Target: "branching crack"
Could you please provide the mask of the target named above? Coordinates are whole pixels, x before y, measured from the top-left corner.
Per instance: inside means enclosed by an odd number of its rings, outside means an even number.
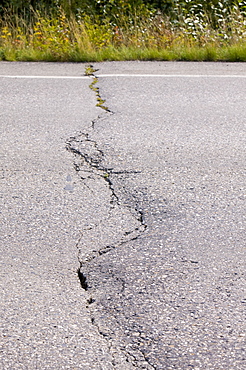
[[[78,273],[81,285],[85,289],[89,288],[85,276],[81,271],[83,265],[88,263],[100,255],[107,253],[114,249],[116,244],[119,246],[131,240],[135,240],[146,230],[147,226],[144,221],[144,216],[142,211],[137,207],[137,198],[135,201],[134,213],[132,213],[132,207],[126,205],[122,206],[120,198],[116,192],[110,176],[113,175],[136,174],[141,173],[141,171],[115,171],[111,168],[107,168],[103,163],[104,157],[104,153],[98,146],[97,142],[91,138],[88,132],[82,132],[76,136],[71,137],[67,142],[66,149],[72,153],[75,157],[74,164],[75,171],[80,175],[80,171],[85,175],[81,176],[82,181],[88,179],[93,175],[101,178],[106,182],[111,194],[111,199],[110,203],[113,210],[116,205],[120,208],[127,207],[131,214],[138,221],[139,225],[133,229],[125,232],[123,236],[117,240],[114,240],[114,245],[107,245],[91,252],[85,257],[81,258],[81,251],[79,247],[79,243],[83,235],[83,231],[77,246],[79,253],[78,257],[80,265],[80,273]],[[85,74],[96,78],[93,73],[97,71],[90,64],[86,69]],[[91,129],[93,133],[96,122],[101,119],[100,114],[96,119],[91,122]],[[92,88],[96,93],[97,98],[101,98],[99,91],[99,88]],[[114,113],[106,109],[107,113],[113,114]],[[93,87],[97,81],[92,83]],[[101,104],[101,108],[105,109]]]
[[[126,205],[122,205],[121,197],[116,190],[111,176],[123,175],[140,174],[142,171],[129,171],[123,170],[114,171],[114,169],[106,167],[105,162],[105,154],[98,144],[93,138],[93,132],[96,124],[102,117],[99,115],[96,119],[92,121],[88,132],[82,132],[76,136],[70,137],[66,144],[66,148],[74,157],[74,169],[87,188],[94,194],[91,185],[95,178],[103,180],[109,191],[109,211],[113,215],[109,215],[104,219],[96,223],[91,227],[85,228],[81,231],[81,235],[77,243],[79,267],[77,272],[81,287],[87,292],[87,307],[90,313],[91,321],[93,325],[97,328],[98,333],[106,339],[108,347],[113,359],[112,365],[116,368],[116,359],[113,355],[116,347],[112,344],[114,341],[111,335],[103,331],[94,316],[92,307],[96,300],[90,294],[90,288],[85,271],[85,266],[95,259],[106,254],[128,242],[138,239],[142,233],[146,230],[147,226],[144,220],[144,214],[138,205],[138,199],[134,195],[134,206]],[[134,221],[134,227],[121,233],[110,242],[98,247],[89,246],[88,252],[83,242],[83,247],[79,246],[85,239],[84,234],[102,226],[106,224],[109,219],[114,217],[114,211],[131,217]],[[93,78],[90,88],[95,92],[97,100],[97,105],[106,111],[106,114],[115,114],[104,105],[106,101],[102,99],[98,87],[95,86],[98,80],[93,74],[95,72],[92,66],[89,66],[86,73]],[[138,367],[138,359],[131,353],[126,350],[120,349],[126,361],[133,367]],[[156,369],[149,362],[142,352],[138,349],[137,353],[141,356],[143,362],[148,363],[147,367],[140,367],[147,369]],[[125,289],[125,282],[119,278],[115,277],[122,287],[120,293],[123,293]]]

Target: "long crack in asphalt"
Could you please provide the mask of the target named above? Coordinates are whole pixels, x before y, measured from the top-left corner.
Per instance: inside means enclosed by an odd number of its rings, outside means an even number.
[[[105,156],[103,150],[99,146],[93,136],[94,129],[99,121],[115,113],[101,106],[104,110],[103,115],[99,115],[96,119],[91,122],[88,132],[82,132],[76,136],[70,137],[65,148],[74,155],[74,168],[84,185],[90,190],[92,197],[98,196],[98,189],[93,188],[95,183],[100,183],[100,188],[102,191],[102,198],[106,188],[109,195],[107,199],[107,214],[86,227],[81,231],[81,235],[77,243],[79,265],[78,274],[81,286],[88,293],[87,304],[92,324],[97,328],[98,332],[107,341],[109,350],[113,359],[112,366],[117,369],[130,369],[134,368],[151,369],[155,369],[154,365],[149,363],[144,353],[137,348],[129,350],[123,345],[115,342],[115,333],[111,333],[101,326],[100,320],[95,320],[95,312],[92,308],[96,300],[90,291],[91,285],[86,273],[86,269],[93,260],[97,259],[106,254],[130,241],[138,239],[147,228],[143,213],[138,204],[137,196],[133,196],[133,205],[122,204],[121,195],[116,192],[111,176],[127,176],[133,174],[142,173],[139,171],[115,171],[105,165]],[[112,276],[116,282],[119,292],[122,294],[125,288],[125,281],[117,276]],[[101,99],[99,88],[92,85],[98,101],[106,101]],[[112,314],[116,323],[120,328],[121,324],[117,319],[117,317]],[[96,77],[91,74],[93,79]]]
[[[119,232],[120,237],[112,240],[112,243],[98,246],[96,250],[94,249],[85,255],[81,248],[79,251],[80,273],[81,275],[83,272],[83,265],[89,262],[99,256],[110,251],[115,248],[115,245],[119,246],[131,240],[135,240],[146,230],[147,226],[144,221],[143,212],[139,210],[137,204],[133,207],[122,205],[120,198],[114,189],[114,185],[110,178],[111,174],[118,175],[127,174],[130,172],[124,171],[114,172],[113,170],[102,165],[102,161],[104,157],[103,151],[99,149],[97,143],[91,139],[88,133],[82,133],[75,137],[71,137],[67,143],[67,149],[74,154],[75,159],[74,164],[74,168],[86,185],[95,197],[96,195],[88,182],[100,180],[103,185],[106,185],[110,193],[109,207],[109,213],[106,220],[102,219],[97,223],[90,227],[84,229],[77,245],[78,246],[81,244],[84,234],[103,226],[107,224],[108,219],[113,218],[116,210],[118,218],[120,213],[122,213],[122,220],[126,221],[127,215],[130,220],[129,224],[134,224],[135,227]],[[96,124],[94,120],[92,124]],[[87,244],[87,252],[89,246]],[[101,118],[99,115],[98,120]]]

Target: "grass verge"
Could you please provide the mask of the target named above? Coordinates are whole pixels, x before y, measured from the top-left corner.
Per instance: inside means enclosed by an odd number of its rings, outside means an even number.
[[[185,17],[178,16],[179,22],[173,23],[166,17],[157,13],[148,13],[145,9],[143,14],[131,15],[131,19],[123,14],[118,24],[106,18],[92,18],[87,15],[78,18],[74,15],[67,16],[62,9],[51,15],[32,10],[28,20],[10,12],[6,12],[0,23],[0,60],[13,61],[37,61],[88,62],[136,60],[183,61],[219,61],[246,62],[246,21],[244,15],[236,10],[215,27],[208,21],[208,17],[203,16],[202,18],[193,17],[189,14]]]
[[[0,60],[5,61],[27,61],[32,62],[36,61],[57,62],[92,62],[115,61],[129,61],[133,60],[148,61],[217,61],[240,62],[246,62],[246,44],[239,44],[237,45],[225,46],[219,47],[207,45],[206,47],[194,46],[195,47],[185,46],[178,46],[167,49],[146,48],[128,47],[105,47],[100,50],[93,51],[79,50],[70,50],[69,52],[59,53],[55,53],[51,50],[44,51],[31,48],[18,50],[19,49],[6,47],[0,48]]]

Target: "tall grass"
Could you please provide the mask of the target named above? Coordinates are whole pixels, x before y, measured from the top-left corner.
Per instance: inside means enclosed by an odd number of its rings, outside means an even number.
[[[177,0],[177,5],[168,16],[142,4],[137,7],[132,6],[119,9],[114,13],[94,14],[84,12],[66,13],[60,6],[48,13],[45,9],[36,10],[29,9],[28,15],[20,15],[11,9],[6,9],[3,13],[0,23],[0,59],[5,60],[38,61],[77,61],[132,60],[136,59],[143,60],[211,60],[246,61],[246,16],[244,8],[235,5],[229,9],[223,7],[222,3],[215,8],[209,11],[201,7],[194,6],[187,9],[182,8]]]

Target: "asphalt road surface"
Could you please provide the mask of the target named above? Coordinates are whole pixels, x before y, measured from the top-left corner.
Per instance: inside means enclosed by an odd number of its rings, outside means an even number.
[[[246,364],[245,216],[245,126],[246,64],[132,62],[94,63],[98,92],[108,110],[97,107],[96,92],[88,88],[94,76],[84,77],[84,64],[38,64],[1,62],[0,66],[1,174],[1,341],[0,364],[3,369],[165,369],[245,370]]]

